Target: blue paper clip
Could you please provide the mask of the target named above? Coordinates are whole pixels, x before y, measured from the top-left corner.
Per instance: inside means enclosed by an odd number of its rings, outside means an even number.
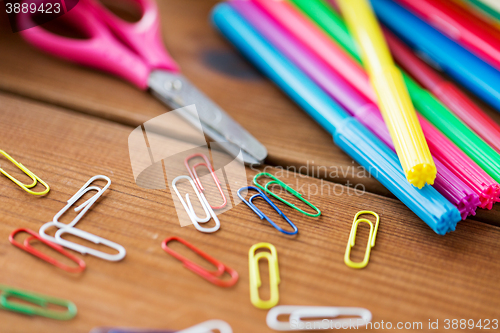
[[[262,219],[266,219],[274,228],[283,233],[289,235],[294,235],[298,233],[298,229],[288,217],[258,188],[253,186],[249,186],[247,187],[243,187],[238,190],[237,194],[240,199],[249,207]],[[287,222],[294,230],[293,232],[284,230],[273,221],[269,218],[257,208],[253,202],[254,197],[260,197],[264,199],[278,214],[284,218]],[[243,190],[249,190],[251,189],[260,192],[250,197],[248,201],[243,198],[240,192]]]

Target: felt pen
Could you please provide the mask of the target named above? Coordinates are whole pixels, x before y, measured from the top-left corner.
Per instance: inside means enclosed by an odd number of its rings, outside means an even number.
[[[500,69],[500,31],[473,15],[463,8],[447,0],[419,0],[418,2],[413,0],[398,0],[398,2],[424,20],[445,35],[454,40],[477,55],[497,69]]]
[[[358,121],[367,127],[389,147],[394,151],[394,146],[389,133],[377,106],[357,91],[337,73],[324,64],[320,58],[303,46],[287,31],[262,10],[250,1],[242,0],[233,0],[230,5],[246,20],[271,44],[305,73],[319,86],[355,117]],[[433,187],[449,201],[457,207],[463,219],[470,215],[475,215],[476,210],[480,203],[479,196],[443,165],[439,160],[434,158],[437,170],[437,176]]]
[[[372,5],[379,19],[391,30],[415,50],[424,54],[443,71],[500,112],[500,72],[456,42],[452,40],[394,1],[388,0],[371,0]]]
[[[426,223],[438,234],[444,234],[455,229],[456,225],[460,219],[460,214],[458,210],[431,186],[427,185],[419,190],[408,183],[395,153],[391,150],[355,119],[347,114],[342,108],[308,77],[272,46],[228,3],[221,3],[216,6],[212,12],[212,22],[222,34],[299,105],[326,129],[334,138],[335,143],[365,168],[372,171],[372,175],[377,179]]]
[[[448,140],[439,140],[440,144],[432,147],[434,155],[451,171],[480,196],[481,203],[480,207],[491,209],[494,203],[499,201],[500,190],[498,182],[482,169],[483,165],[488,166],[488,164],[478,165],[470,157],[474,156],[480,160],[486,152],[492,156],[498,154],[476,135],[429,93],[424,90],[407,75],[405,75],[405,80],[412,98],[418,110],[431,122],[435,125],[440,125],[439,129],[469,156],[467,156]],[[295,5],[319,25],[331,39],[330,44],[331,49],[337,49],[338,45],[333,40],[337,41],[352,57],[344,63],[338,62],[327,62],[333,68],[351,66],[353,75],[344,77],[348,82],[368,81],[367,76],[358,63],[357,72],[353,66],[354,58],[360,62],[357,48],[340,16],[326,2],[319,0],[291,0]],[[436,132],[435,126],[426,126],[425,121],[420,118],[426,137],[442,138],[441,134]],[[285,10],[284,8],[274,16],[277,21]],[[468,148],[476,142],[480,147]],[[301,39],[304,44],[310,43],[308,39]],[[496,170],[492,167],[490,171],[495,175]],[[366,94],[365,97],[372,99],[371,94]],[[283,21],[279,21],[285,25],[289,20]],[[316,32],[309,31],[320,35],[321,31]],[[479,149],[484,146],[485,152]],[[294,21],[301,20],[298,16]],[[431,139],[427,143],[432,144]],[[321,53],[316,54],[322,57]]]

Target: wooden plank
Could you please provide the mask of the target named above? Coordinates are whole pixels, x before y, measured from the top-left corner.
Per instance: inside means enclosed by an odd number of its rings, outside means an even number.
[[[318,193],[310,198],[323,212],[320,218],[308,218],[280,205],[300,229],[298,237],[286,237],[261,220],[242,203],[221,215],[222,230],[210,235],[199,233],[191,226],[180,228],[169,191],[141,189],[134,183],[126,141],[133,128],[85,115],[0,94],[0,141],[4,149],[52,186],[51,192],[44,198],[29,196],[4,177],[0,177],[0,264],[2,268],[0,283],[71,300],[77,304],[79,313],[74,320],[63,322],[0,311],[3,332],[87,332],[94,326],[125,326],[181,329],[209,319],[218,318],[229,322],[235,332],[270,332],[265,323],[266,311],[256,309],[249,303],[247,253],[251,245],[263,241],[273,243],[277,247],[281,274],[280,305],[356,306],[371,309],[374,322],[422,322],[425,330],[429,321],[439,320],[441,332],[446,319],[495,319],[500,305],[500,293],[496,283],[500,266],[496,256],[499,250],[500,228],[472,221],[461,222],[456,232],[443,237],[437,235],[398,201],[367,193],[359,196]],[[127,249],[127,257],[121,262],[111,263],[85,255],[88,268],[81,276],[71,276],[23,252],[9,244],[7,237],[15,228],[24,227],[36,230],[56,213],[87,179],[97,174],[109,175],[113,182],[111,187],[80,223],[78,227],[121,244]],[[223,289],[212,285],[185,268],[161,249],[160,242],[167,236],[181,236],[239,272],[240,280],[233,288]],[[377,211],[381,216],[380,228],[369,266],[362,270],[349,269],[342,261],[354,213],[366,209]],[[291,173],[282,177],[287,182],[320,186],[320,180]],[[368,231],[362,226],[353,259],[361,258]],[[0,159],[1,166],[14,173],[14,168]],[[256,173],[247,169],[248,181]],[[262,206],[265,213],[270,214],[269,208]]]
[[[185,76],[217,103],[267,147],[269,154],[266,164],[281,166],[288,166],[315,177],[319,166],[320,177],[343,184],[363,184],[367,190],[384,195],[391,195],[378,181],[357,171],[357,164],[333,144],[332,137],[291,101],[276,87],[261,75],[249,64],[214,30],[209,21],[209,11],[218,1],[183,0],[183,1],[159,1],[165,43],[175,60],[179,63]],[[28,45],[16,34],[10,33],[10,26],[4,25],[0,32],[0,42],[8,52],[0,52],[0,89],[34,99],[95,115],[129,125],[137,126],[147,120],[168,111],[164,105],[148,94],[119,79],[96,71],[71,64],[42,53]]]

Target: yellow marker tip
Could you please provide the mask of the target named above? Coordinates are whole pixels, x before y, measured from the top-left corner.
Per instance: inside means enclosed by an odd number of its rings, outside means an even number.
[[[411,184],[420,189],[427,184],[433,185],[436,177],[437,171],[435,165],[430,163],[422,163],[418,164],[409,170],[407,174],[407,179]]]

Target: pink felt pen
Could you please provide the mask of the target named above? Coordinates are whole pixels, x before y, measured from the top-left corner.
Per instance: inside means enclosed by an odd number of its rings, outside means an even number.
[[[493,120],[469,97],[458,87],[453,83],[445,79],[432,68],[413,53],[411,49],[388,30],[384,28],[384,34],[387,42],[396,61],[423,86],[430,91],[437,97],[467,125],[496,150],[500,153],[500,126]]]

